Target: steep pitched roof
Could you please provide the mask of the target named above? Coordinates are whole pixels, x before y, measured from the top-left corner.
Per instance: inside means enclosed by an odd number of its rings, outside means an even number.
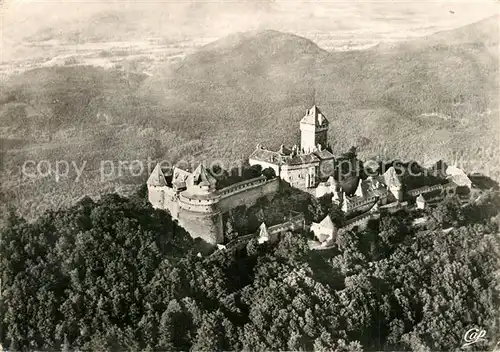
[[[385,184],[390,187],[401,187],[402,185],[401,181],[394,167],[392,165],[384,174],[384,176]]]
[[[455,166],[448,166],[446,169],[447,178],[449,179],[459,186],[464,186],[471,187],[472,181],[471,181],[463,170]]]
[[[365,184],[361,178],[360,178],[358,182],[358,185],[355,192],[355,195],[359,197],[363,197],[367,192],[366,191],[366,182]]]
[[[264,222],[260,225],[259,230],[259,237],[265,238],[269,237],[268,233],[267,228]]]
[[[215,177],[209,173],[209,171],[205,168],[203,164],[200,164],[195,170],[192,174],[192,176],[193,184],[197,185],[198,184],[215,185],[217,181]]]
[[[154,186],[167,186],[167,181],[166,183],[165,177],[162,171],[159,163],[158,163],[153,170],[149,177],[147,181],[147,185]]]
[[[318,127],[325,127],[329,125],[329,122],[316,105],[314,105],[308,110],[307,110],[306,114],[299,123],[314,125]]]
[[[319,224],[321,227],[333,230],[335,227],[335,226],[332,221],[329,215],[327,215]]]

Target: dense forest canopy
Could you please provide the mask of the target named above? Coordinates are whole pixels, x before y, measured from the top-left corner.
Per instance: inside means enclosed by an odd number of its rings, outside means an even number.
[[[500,248],[497,210],[500,203],[496,192],[488,192],[477,202],[462,206],[452,198],[425,214],[433,219],[427,226],[416,228],[411,220],[417,215],[407,209],[382,217],[366,229],[340,232],[336,240],[336,247],[330,251],[313,251],[308,248],[306,234],[287,233],[276,243],[259,244],[253,239],[243,249],[215,251],[210,255],[198,256],[198,244],[163,211],[153,210],[147,202],[143,191],[128,199],[111,194],[96,202],[86,197],[70,209],[47,213],[35,222],[29,223],[12,213],[1,235],[2,313],[1,344],[9,350],[197,350],[302,350],[331,351],[392,350],[449,350],[461,347],[464,333],[473,326],[487,329],[486,339],[470,347],[479,350],[490,349],[499,333],[498,294],[497,280]],[[325,208],[321,200],[309,204],[307,217],[323,216],[322,211],[337,211]]]

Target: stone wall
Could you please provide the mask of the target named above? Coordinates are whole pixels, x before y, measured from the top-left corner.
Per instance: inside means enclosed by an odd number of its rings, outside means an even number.
[[[161,209],[165,209],[164,203],[165,197],[166,192],[168,187],[164,186],[148,186],[148,197],[149,201],[155,209],[156,208]]]
[[[184,192],[179,195],[179,206],[182,210],[181,211],[187,210],[188,211],[204,213],[213,213],[217,212],[217,204],[219,200],[218,196],[211,197],[206,199],[201,199],[187,196]]]
[[[223,230],[222,214],[218,213],[207,214],[192,212],[186,210],[182,210],[179,213],[178,223],[194,238],[200,238],[211,244],[223,243],[224,239]]]
[[[230,212],[230,210],[242,205],[246,205],[248,207],[254,205],[256,201],[260,198],[264,196],[270,196],[275,194],[279,189],[279,184],[280,180],[277,178],[253,185],[251,186],[242,188],[226,195],[221,196],[221,198],[217,206],[218,210],[222,213]]]
[[[286,222],[271,226],[267,229],[269,235],[276,235],[289,231],[295,231],[299,229],[304,229],[305,219],[303,214],[299,214],[291,218],[287,221]]]
[[[379,202],[380,197],[378,196],[374,196],[367,198],[355,197],[358,199],[348,201],[344,200],[344,204],[343,205],[342,210],[347,213],[347,212],[351,213],[369,205],[372,205],[378,202]]]
[[[375,214],[368,212],[358,216],[347,221],[344,226],[343,229],[348,230],[350,230],[357,226],[361,228],[362,228],[366,227],[369,221],[370,220],[379,218],[379,214]]]
[[[308,188],[312,188],[316,186],[317,171],[319,163],[309,163],[311,164],[291,165],[287,165],[283,166],[281,171],[280,178],[289,183],[293,187],[303,190]]]

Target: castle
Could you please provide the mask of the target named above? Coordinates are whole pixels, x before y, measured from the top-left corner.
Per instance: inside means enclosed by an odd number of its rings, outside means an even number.
[[[329,148],[327,135],[329,126],[329,122],[319,109],[314,105],[311,109],[307,110],[305,115],[300,122],[301,139],[300,148],[295,145],[290,149],[282,145],[278,151],[273,151],[266,149],[259,145],[249,158],[250,165],[261,165],[263,169],[269,167],[273,169],[278,177],[293,187],[309,192],[317,187],[320,181],[327,181],[323,175],[333,174],[334,166],[334,155],[326,148]]]
[[[172,170],[163,170],[160,164],[156,165],[147,182],[149,200],[153,207],[166,210],[194,237],[201,237],[208,243],[219,244],[224,242],[223,216],[240,205],[251,206],[261,197],[272,197],[279,189],[281,185],[288,185],[318,197],[332,193],[332,201],[339,206],[348,217],[358,217],[362,214],[377,212],[382,209],[400,206],[403,199],[403,185],[396,169],[391,166],[385,173],[363,179],[357,175],[354,179],[357,183],[355,191],[348,194],[333,175],[342,159],[336,159],[329,149],[328,138],[329,121],[318,107],[314,106],[307,110],[300,123],[301,138],[300,145],[287,148],[283,145],[277,151],[267,150],[259,144],[249,158],[249,165],[260,165],[263,169],[272,168],[277,176],[273,178],[261,176],[240,182],[221,189],[217,189],[217,180],[201,163],[192,173],[176,167]],[[454,188],[457,184],[464,184],[470,188],[470,182],[464,174],[452,169],[449,174],[458,180],[449,183]],[[428,189],[407,191],[411,198],[428,191]],[[325,227],[317,225],[318,230]]]
[[[395,168],[389,168],[383,175],[375,177],[369,177],[365,180],[358,179],[357,189],[354,195],[348,196],[334,176],[338,163],[329,149],[328,137],[329,121],[316,105],[308,109],[300,122],[300,129],[301,133],[300,148],[295,145],[290,149],[282,145],[278,151],[268,150],[257,144],[256,150],[249,156],[249,165],[259,165],[263,168],[272,168],[280,179],[293,187],[309,193],[318,198],[326,194],[333,194],[333,201],[342,207],[345,213],[354,211],[375,201],[382,204],[394,201],[401,201],[403,197],[402,185]]]

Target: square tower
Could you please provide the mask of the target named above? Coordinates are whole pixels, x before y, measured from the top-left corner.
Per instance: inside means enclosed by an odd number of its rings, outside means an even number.
[[[313,107],[306,111],[305,115],[300,122],[301,138],[301,153],[311,153],[317,150],[319,145],[321,149],[326,149],[328,145],[327,135],[329,126],[329,122],[317,107],[315,104]]]

